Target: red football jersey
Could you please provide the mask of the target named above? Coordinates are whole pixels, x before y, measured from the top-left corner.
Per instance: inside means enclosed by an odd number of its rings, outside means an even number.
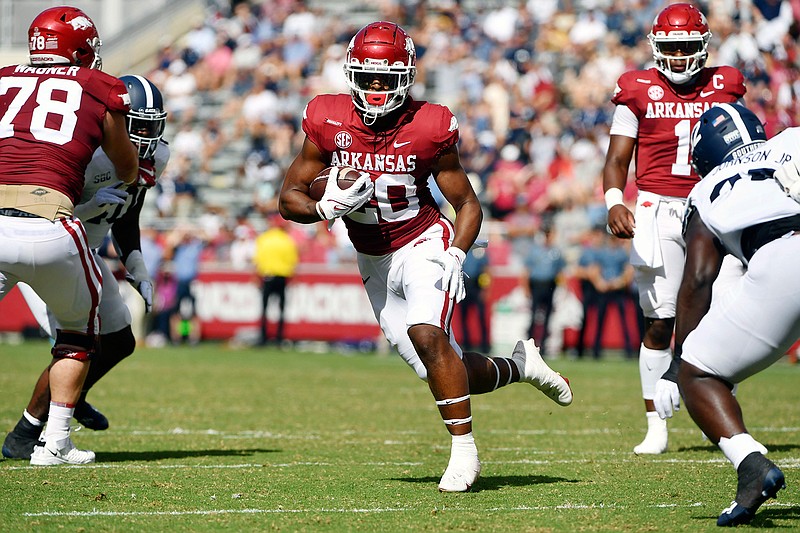
[[[370,173],[375,186],[374,196],[357,211],[343,218],[350,238],[357,251],[371,255],[383,255],[396,250],[413,240],[438,221],[442,215],[427,183],[431,170],[442,153],[457,143],[459,136],[457,120],[447,107],[420,101],[412,101],[393,129],[377,133],[365,125],[355,110],[349,94],[317,96],[309,102],[304,113],[302,127],[309,140],[315,144],[331,166],[351,167]]]
[[[744,77],[737,68],[726,66],[704,68],[694,83],[681,86],[672,84],[654,68],[645,70],[627,72],[619,78],[612,100],[614,104],[627,106],[638,118],[638,133],[635,160],[637,187],[641,190],[669,196],[686,197],[699,178],[690,166],[690,135],[693,127],[702,113],[716,103],[730,103],[739,100],[745,93]]]
[[[103,121],[107,110],[127,113],[130,108],[130,100],[124,84],[116,78],[101,71],[73,66],[36,67],[25,65],[12,65],[0,69],[0,180],[0,184],[45,186],[63,193],[77,205],[84,185],[84,172],[95,150],[100,146],[103,136]]]

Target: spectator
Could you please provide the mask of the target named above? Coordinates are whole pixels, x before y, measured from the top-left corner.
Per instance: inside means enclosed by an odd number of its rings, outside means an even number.
[[[597,306],[599,296],[592,280],[596,275],[597,254],[598,255],[604,239],[603,233],[605,229],[595,225],[586,233],[581,252],[577,264],[574,269],[574,277],[579,280],[583,313],[582,321],[576,348],[576,354],[579,359],[584,357],[589,320],[589,316],[596,316]]]
[[[240,271],[245,271],[249,270],[252,264],[255,252],[255,241],[256,233],[254,229],[244,217],[239,217],[237,224],[233,230],[234,241],[230,244],[229,255],[230,263],[233,270]]]
[[[199,321],[196,315],[195,299],[192,289],[192,284],[199,274],[200,257],[206,244],[203,239],[198,233],[196,229],[188,226],[180,226],[170,234],[165,255],[170,260],[176,285],[174,305],[170,311],[168,337],[174,342],[179,342],[185,340],[195,343],[200,340]]]
[[[167,70],[169,75],[159,84],[163,87],[162,91],[170,120],[181,124],[192,120],[196,112],[196,95],[198,87],[196,78],[188,68],[186,62],[181,59],[177,59],[171,62]]]
[[[553,310],[553,299],[557,284],[565,265],[565,261],[559,248],[555,245],[553,233],[550,227],[543,227],[542,235],[530,241],[527,251],[523,255],[524,270],[523,274],[522,285],[530,299],[531,309],[531,320],[528,330],[528,335],[539,340],[542,355],[556,356],[549,350],[548,339],[550,320]]]
[[[603,349],[603,339],[606,334],[606,322],[608,306],[613,304],[618,311],[624,339],[625,358],[634,358],[633,343],[634,337],[628,324],[626,308],[630,293],[628,289],[633,280],[633,268],[629,261],[629,251],[625,242],[614,238],[602,229],[598,227],[597,232],[601,237],[601,244],[594,252],[594,264],[590,265],[588,278],[593,286],[596,300],[597,314],[596,328],[592,354],[595,359],[600,359]]]

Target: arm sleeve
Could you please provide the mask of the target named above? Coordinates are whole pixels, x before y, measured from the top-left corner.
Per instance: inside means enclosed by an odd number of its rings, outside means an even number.
[[[612,135],[620,135],[636,139],[638,135],[638,119],[634,113],[625,105],[617,105],[613,116],[611,128],[609,133]]]

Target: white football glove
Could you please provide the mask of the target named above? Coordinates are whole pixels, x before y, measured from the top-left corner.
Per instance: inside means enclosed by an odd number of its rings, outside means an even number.
[[[92,198],[85,202],[75,207],[74,213],[76,217],[84,221],[88,220],[104,213],[112,206],[124,204],[129,194],[126,190],[108,186],[98,190]]]
[[[346,189],[341,189],[338,185],[338,172],[332,172],[327,181],[325,191],[322,197],[316,204],[316,209],[321,219],[330,221],[351,213],[359,208],[370,199],[374,191],[374,185],[368,172],[362,172],[352,186]]]
[[[653,401],[657,412],[661,419],[671,418],[674,412],[680,410],[680,395],[677,383],[661,377],[657,382],[655,386],[655,393]]]
[[[774,178],[782,188],[785,194],[800,204],[800,170],[797,163],[798,162],[790,161],[777,169],[774,174]]]
[[[456,247],[452,246],[446,250],[428,257],[429,260],[441,266],[444,270],[442,278],[442,290],[450,293],[450,297],[457,303],[463,300],[466,294],[462,266],[466,256],[465,252]]]
[[[126,278],[131,285],[139,292],[143,299],[145,304],[145,312],[150,313],[152,309],[152,305],[154,288],[145,264],[140,250],[133,250],[128,256],[125,263],[125,267],[127,271]]]

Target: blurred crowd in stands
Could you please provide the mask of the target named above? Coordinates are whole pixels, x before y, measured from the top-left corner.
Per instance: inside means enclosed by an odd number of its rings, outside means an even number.
[[[526,271],[526,266],[542,263],[530,255],[541,249],[558,252],[557,270],[546,277],[579,276],[586,248],[609,247],[609,256],[628,245],[592,236],[592,230],[606,227],[601,175],[613,107],[610,101],[617,77],[627,70],[650,67],[652,54],[647,38],[654,16],[666,3],[662,0],[523,0],[516,2],[389,0],[359,4],[352,2],[307,3],[301,0],[215,1],[190,33],[162,44],[155,69],[145,74],[162,90],[169,115],[167,139],[172,149],[172,160],[141,216],[146,235],[167,265],[179,243],[188,238],[202,242],[198,255],[202,261],[221,263],[233,269],[252,270],[253,243],[276,208],[276,195],[287,167],[303,139],[299,124],[305,103],[317,93],[347,92],[342,66],[349,38],[365,23],[375,19],[393,20],[404,26],[416,43],[418,75],[412,96],[448,105],[460,120],[460,156],[485,207],[489,265]],[[707,14],[712,34],[710,64],[732,64],[746,73],[747,103],[766,122],[770,135],[798,123],[800,0],[712,0],[698,5]],[[291,225],[290,231],[298,243],[301,263],[350,264],[353,255],[340,223],[329,233],[323,223],[310,226]],[[627,201],[636,197],[632,185],[626,191]],[[350,14],[334,10],[350,4]]]

